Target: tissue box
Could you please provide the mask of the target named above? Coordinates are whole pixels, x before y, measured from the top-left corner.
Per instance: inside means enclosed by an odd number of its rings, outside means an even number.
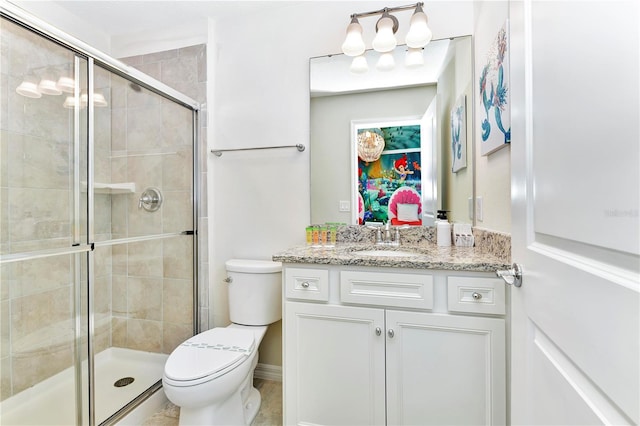
[[[454,242],[455,246],[472,247],[474,246],[474,238],[472,232],[471,224],[453,223],[453,234]]]

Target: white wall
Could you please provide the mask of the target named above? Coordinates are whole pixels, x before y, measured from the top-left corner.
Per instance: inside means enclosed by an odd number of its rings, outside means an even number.
[[[486,62],[486,55],[489,47],[498,32],[508,17],[508,1],[479,1],[474,4],[475,23],[474,25],[475,77],[474,87],[476,119],[475,133],[476,149],[475,157],[476,163],[476,197],[483,197],[483,221],[477,221],[476,226],[487,229],[507,233],[511,233],[510,154],[511,149],[509,145],[487,156],[482,156],[480,150],[482,114],[483,110],[477,87],[477,82],[483,66]]]

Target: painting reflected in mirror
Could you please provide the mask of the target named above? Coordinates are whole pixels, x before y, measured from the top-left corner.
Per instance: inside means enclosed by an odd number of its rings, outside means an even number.
[[[355,178],[357,185],[357,196],[352,208],[358,215],[356,223],[361,224],[376,222],[385,223],[390,220],[393,225],[421,225],[422,204],[422,159],[421,150],[422,142],[420,120],[409,120],[393,122],[354,123],[353,133],[356,161]]]

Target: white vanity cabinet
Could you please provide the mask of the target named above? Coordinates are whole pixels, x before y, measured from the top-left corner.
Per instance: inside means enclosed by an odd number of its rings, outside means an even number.
[[[505,308],[504,283],[486,273],[336,266],[285,264],[283,276],[284,286],[284,425],[291,425],[489,425],[506,423]]]

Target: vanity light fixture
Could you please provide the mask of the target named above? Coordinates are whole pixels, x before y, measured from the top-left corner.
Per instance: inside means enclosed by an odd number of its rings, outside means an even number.
[[[365,43],[362,36],[363,30],[358,18],[381,15],[376,24],[376,35],[372,42],[373,49],[382,54],[376,66],[380,70],[391,70],[395,65],[390,53],[394,50],[398,43],[395,34],[399,27],[398,19],[390,13],[394,12],[415,9],[410,21],[410,25],[405,42],[409,50],[406,60],[406,66],[417,66],[424,63],[424,59],[417,57],[422,55],[422,49],[432,40],[432,33],[427,24],[428,19],[423,10],[424,3],[420,2],[415,4],[390,8],[385,8],[375,11],[352,14],[346,37],[342,47],[343,54],[354,57],[350,72],[363,73],[369,68],[363,55],[366,49]]]

